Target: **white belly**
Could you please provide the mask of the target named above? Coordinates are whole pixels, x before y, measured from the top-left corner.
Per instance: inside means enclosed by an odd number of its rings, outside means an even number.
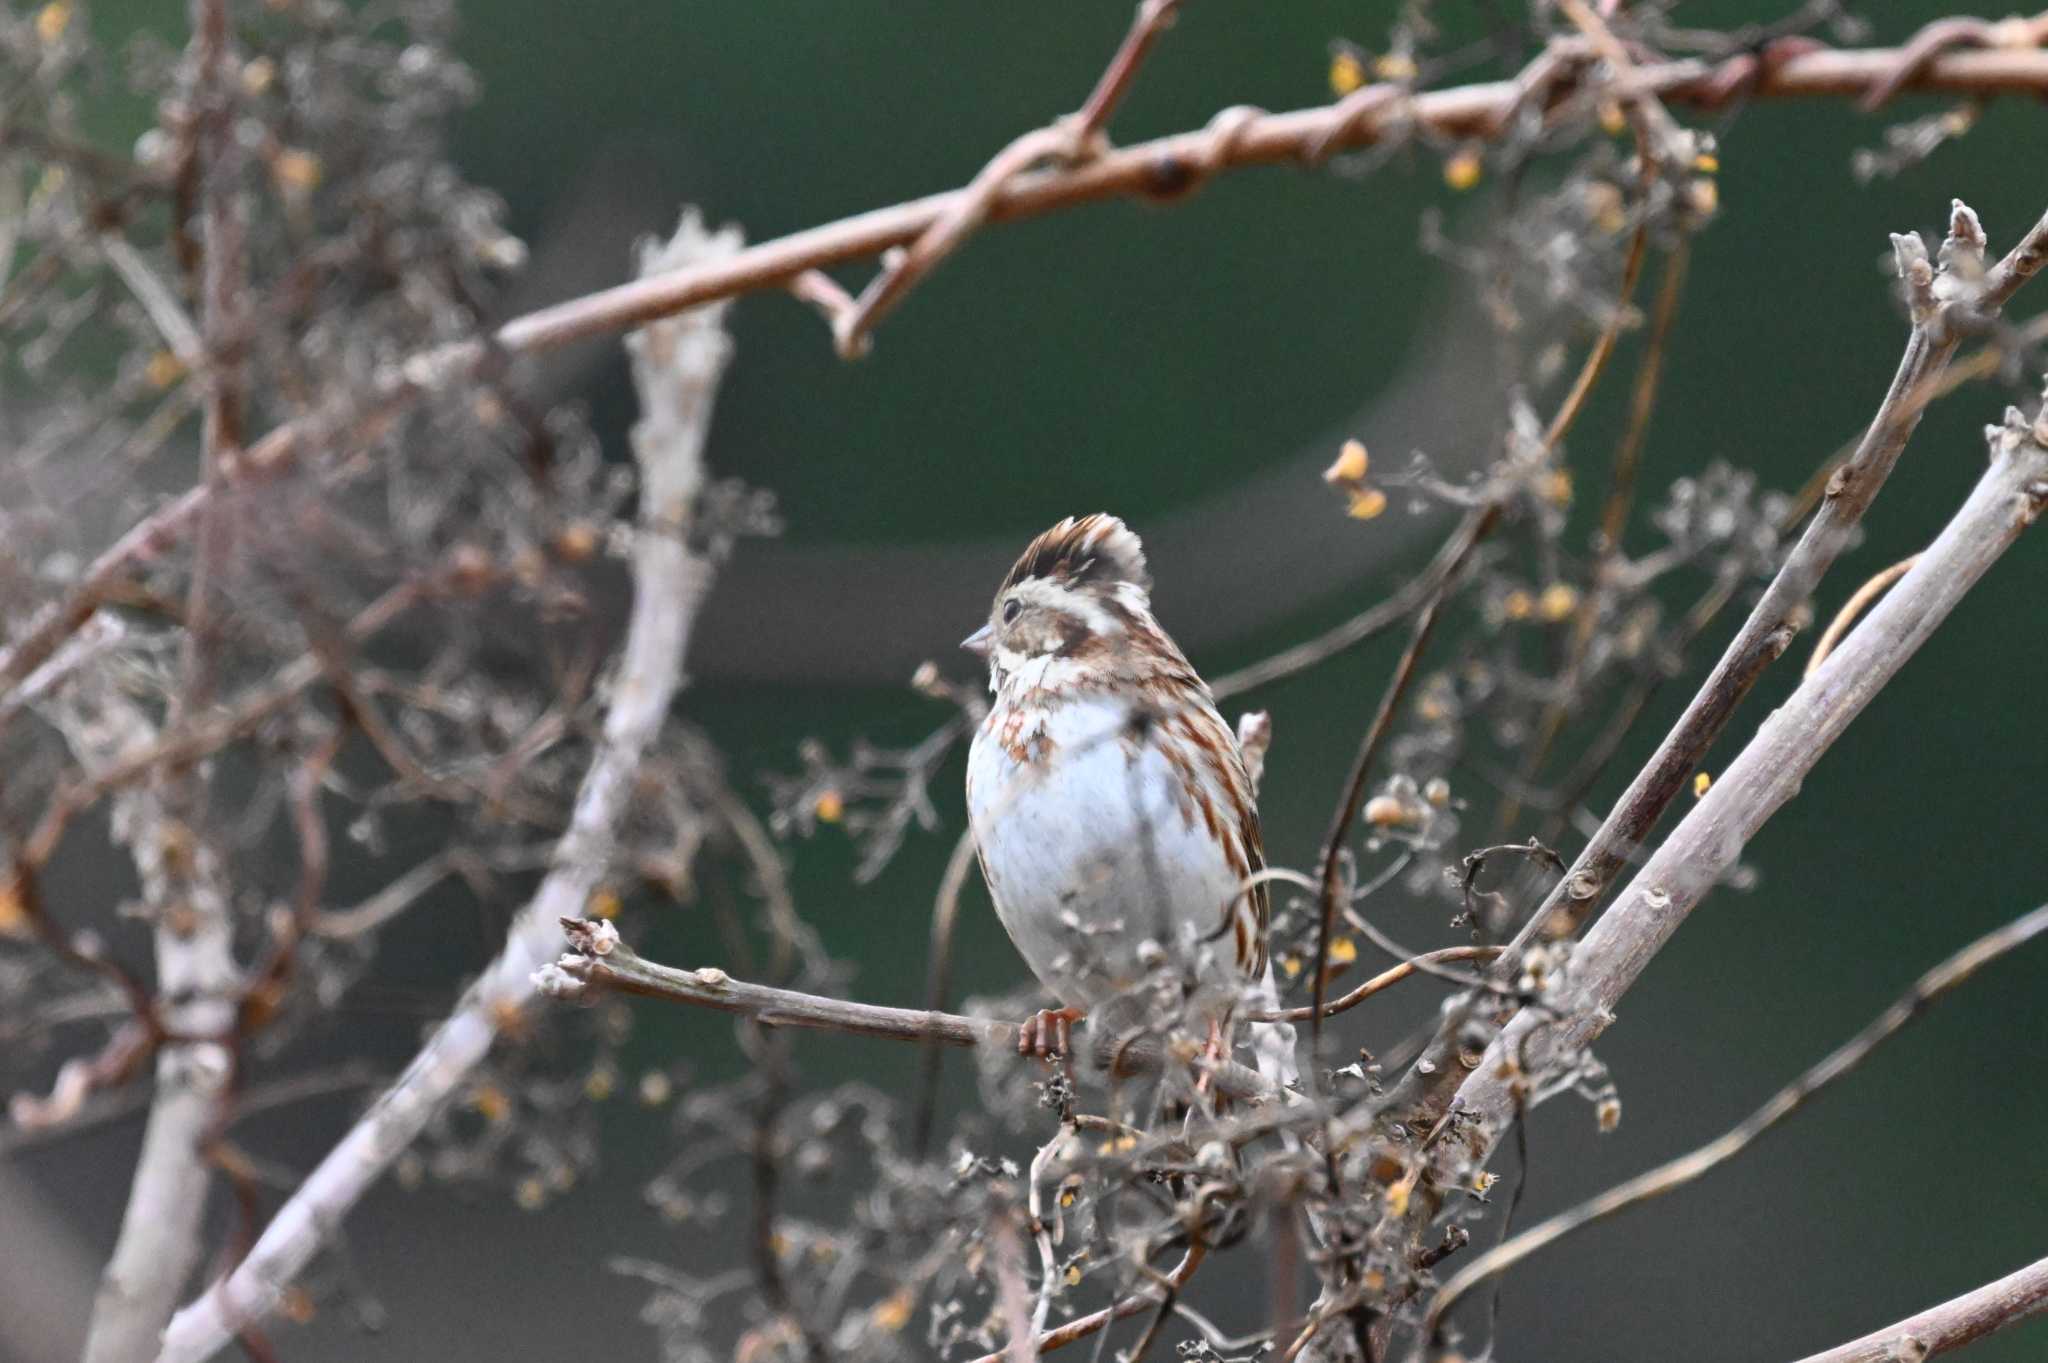
[[[1190,803],[1176,798],[1176,775],[1155,747],[1126,738],[1128,709],[1106,699],[1069,699],[1056,704],[1044,727],[1051,754],[1045,762],[1018,762],[985,729],[978,730],[969,754],[969,815],[996,910],[1030,968],[1064,1004],[1090,1010],[1148,973],[1139,947],[1149,939],[1202,982],[1235,994],[1241,984],[1235,952],[1225,912],[1241,886],[1224,852]]]

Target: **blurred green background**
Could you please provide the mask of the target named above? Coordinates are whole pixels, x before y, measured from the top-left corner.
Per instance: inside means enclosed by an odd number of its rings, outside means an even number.
[[[710,454],[719,471],[775,490],[788,521],[785,543],[743,547],[679,708],[720,742],[738,779],[794,767],[800,738],[910,740],[944,716],[893,681],[950,641],[970,630],[1009,554],[1058,515],[1109,508],[1149,532],[1164,619],[1213,676],[1368,605],[1420,562],[1435,531],[1400,517],[1350,524],[1312,479],[1343,433],[1372,429],[1398,375],[1422,386],[1455,444],[1493,419],[1494,392],[1413,373],[1465,310],[1465,282],[1418,247],[1420,212],[1437,204],[1453,232],[1483,224],[1489,186],[1453,196],[1424,152],[1359,179],[1283,168],[1228,175],[1170,209],[1111,204],[985,232],[882,325],[872,358],[844,365],[815,315],[781,295],[743,299]],[[531,306],[624,277],[630,242],[693,203],[758,240],[962,182],[1010,135],[1078,105],[1130,18],[1128,4],[472,2],[458,47],[485,87],[453,145],[467,175],[502,192],[535,261],[507,308]],[[1599,1050],[1621,1086],[1622,1128],[1601,1138],[1584,1103],[1560,1099],[1532,1121],[1531,1219],[1714,1135],[1863,1023],[1930,963],[2045,897],[2042,709],[2048,545],[2022,542],[1873,706],[1751,849],[1758,888],[1714,895],[1632,991]],[[1499,1356],[1520,1359],[1781,1359],[1827,1346],[2048,1254],[2043,954],[2038,949],[1992,969],[1819,1103],[1705,1182],[1546,1251],[1507,1282]],[[1645,497],[1723,457],[1788,491],[1870,415],[1904,339],[1885,275],[1888,231],[1939,228],[1952,195],[1978,208],[2000,248],[2048,205],[2048,113],[2017,100],[1995,104],[1972,135],[1897,178],[1858,184],[1849,157],[1931,103],[1905,98],[1876,118],[1831,101],[1750,108],[1725,131],[1718,218],[1699,239],[1645,463]],[[391,1312],[389,1335],[367,1340],[335,1319],[278,1334],[285,1358],[655,1356],[635,1314],[643,1289],[602,1270],[615,1251],[703,1268],[733,1248],[676,1242],[638,1201],[638,1178],[667,1148],[659,1122],[620,1119],[600,1183],[533,1216],[500,1199],[382,1190],[354,1226],[357,1267]],[[1114,127],[1120,141],[1202,124],[1220,106],[1320,103],[1332,38],[1381,46],[1392,4],[1195,0],[1156,52]],[[930,897],[960,818],[957,758],[942,783],[946,829],[917,835],[875,884],[851,883],[852,854],[837,829],[794,846],[797,902],[877,1003],[920,998]],[[1307,861],[1397,642],[1251,696],[1277,724],[1263,805],[1274,861]],[[1817,604],[1828,614],[1861,579],[1929,539],[1975,478],[2004,396],[1980,385],[1938,405]],[[111,1240],[136,1133],[124,1130],[35,1165],[94,1255]],[[632,402],[612,344],[543,366],[552,397],[585,401],[619,451]],[[964,992],[1005,990],[1025,973],[972,886],[955,977]],[[689,1054],[713,1077],[737,1065],[727,1021],[643,1008],[643,1047]],[[806,1078],[901,1080],[913,1059],[897,1047],[804,1039],[796,1051]],[[1612,457],[1635,341],[1568,442],[1584,486]],[[1646,720],[1595,804],[1616,790],[1735,623],[1726,617]],[[1389,900],[1381,920],[1414,946],[1452,941],[1439,905]],[[146,24],[182,40],[172,6],[101,0],[92,19],[110,37]],[[294,1159],[325,1147],[349,1112],[310,1108],[276,1138]],[[716,947],[681,911],[652,938],[662,955],[701,964]],[[1948,5],[1869,5],[1877,41],[1894,41]],[[1421,990],[1367,1019],[1360,1040],[1389,1042],[1431,1002]],[[1720,28],[1777,14],[1755,5],[1680,3],[1681,23]],[[1735,722],[1738,742],[1791,686],[1804,641]],[[2039,1327],[1975,1348],[1984,1363],[2044,1356]],[[1379,457],[1433,445],[1427,409]],[[1330,545],[1322,575],[1295,572],[1289,544]],[[1220,575],[1240,588],[1211,599],[1174,586]],[[884,639],[879,660],[834,652],[861,636]],[[974,1101],[965,1065],[953,1062],[949,1099]],[[1470,23],[1480,6],[1442,4],[1445,22]]]

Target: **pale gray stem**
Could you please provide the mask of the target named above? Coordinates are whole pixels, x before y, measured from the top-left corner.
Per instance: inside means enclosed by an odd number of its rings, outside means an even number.
[[[1999,1330],[2048,1313],[2048,1257],[2011,1274],[1861,1338],[1804,1359],[1799,1363],[1911,1363],[1967,1345]]]
[[[1621,996],[1774,812],[1791,799],[1814,764],[2048,502],[2048,420],[2032,424],[2013,410],[2004,426],[1991,428],[1992,463],[1971,494],[1917,564],[1812,676],[1762,724],[1755,737],[1686,816],[1574,951],[1558,998],[1518,1013],[1461,1085],[1453,1107],[1466,1114],[1459,1140],[1447,1142],[1460,1156],[1482,1161],[1508,1127],[1550,1059],[1578,1054],[1605,1029]]]
[[[644,416],[631,435],[640,475],[640,513],[632,554],[633,607],[601,735],[549,874],[513,923],[504,947],[405,1071],[289,1198],[240,1265],[176,1315],[164,1337],[160,1363],[198,1363],[225,1345],[239,1329],[272,1313],[288,1286],[347,1213],[487,1055],[501,1026],[535,1002],[534,973],[559,952],[562,917],[579,913],[609,866],[616,834],[644,754],[657,735],[681,681],[683,661],[713,565],[689,540],[692,513],[704,476],[702,453],[716,387],[732,351],[720,304],[650,325],[627,339]],[[661,249],[643,248],[642,275],[714,262],[739,252],[738,231],[707,232],[691,211]]]
[[[240,981],[233,955],[228,899],[218,858],[169,815],[161,791],[145,786],[126,793],[114,804],[113,835],[129,847],[152,915],[159,1021],[177,1040],[165,1042],[158,1051],[154,1096],[115,1249],[101,1275],[84,1354],[87,1363],[120,1363],[148,1359],[198,1261],[209,1178],[203,1147],[231,1072],[231,1056],[221,1040],[232,1029]],[[47,703],[46,712],[86,770],[96,770],[156,743],[157,728],[143,708],[120,688],[125,669],[117,666],[81,673],[67,700]]]

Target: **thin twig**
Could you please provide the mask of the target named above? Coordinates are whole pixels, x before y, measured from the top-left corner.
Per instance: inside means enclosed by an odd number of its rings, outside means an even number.
[[[1867,606],[1908,572],[1918,560],[1919,554],[1914,554],[1884,569],[1862,585],[1849,599],[1832,620],[1817,642],[1814,651],[1802,674],[1809,677],[1817,670]]]
[[[1139,1289],[1125,1296],[1110,1306],[1067,1322],[1039,1335],[1035,1342],[1035,1351],[1040,1354],[1051,1352],[1094,1334],[1118,1320],[1157,1308],[1163,1293],[1176,1292],[1185,1285],[1204,1257],[1204,1247],[1198,1242],[1188,1249],[1180,1262],[1163,1276],[1159,1290]],[[975,1358],[971,1363],[1008,1363],[1007,1351],[1000,1351]]]
[[[587,989],[607,990],[749,1017],[768,1025],[956,1047],[994,1047],[998,1052],[1015,1053],[1017,1024],[944,1012],[868,1004],[740,980],[717,967],[684,969],[650,961],[619,940],[611,925],[565,916],[561,925],[572,951],[539,972],[541,990],[558,998],[580,998]],[[1229,1060],[1215,1063],[1215,1086],[1233,1097],[1256,1100],[1272,1095],[1271,1085],[1250,1068]],[[1135,1044],[1120,1048],[1115,1055],[1119,1076],[1156,1071],[1168,1061],[1163,1047]]]
[[[1392,725],[1393,717],[1415,675],[1418,662],[1434,631],[1450,586],[1474,549],[1497,524],[1501,513],[1500,503],[1490,501],[1467,517],[1448,557],[1447,567],[1434,593],[1417,617],[1409,642],[1362,738],[1340,801],[1324,841],[1318,878],[1319,924],[1313,967],[1310,1021],[1313,1054],[1320,1055],[1321,1026],[1326,1010],[1328,952],[1340,896],[1338,865],[1345,844],[1363,803],[1372,767]]]
[[[1498,946],[1476,945],[1436,949],[1397,964],[1365,981],[1339,998],[1324,1004],[1323,1016],[1334,1016],[1348,1010],[1397,983],[1418,973],[1427,974],[1429,966],[1462,961],[1491,961],[1504,949]],[[1257,1011],[1244,1014],[1244,1020],[1250,1022],[1295,1022],[1308,1020],[1313,1010],[1313,1004],[1273,1011]]]
[[[1742,1121],[1712,1141],[1549,1218],[1481,1254],[1441,1288],[1428,1309],[1427,1329],[1433,1337],[1451,1307],[1474,1287],[1569,1234],[1629,1207],[1687,1185],[1739,1152],[1826,1087],[1848,1074],[1881,1044],[1923,1014],[1929,1006],[1973,976],[1979,969],[2048,931],[2048,904],[1975,940],[1926,973],[1861,1031],[1783,1088]]]
[[[820,274],[809,271],[797,281],[798,291],[828,314],[840,357],[850,359],[866,354],[873,326],[989,218],[998,196],[1019,176],[1048,161],[1069,166],[1085,162],[1103,150],[1098,144],[1103,129],[1159,36],[1172,24],[1182,0],[1140,0],[1131,26],[1081,110],[1046,127],[1024,133],[992,157],[964,191],[907,248],[886,258],[882,272],[849,304],[843,304]]]

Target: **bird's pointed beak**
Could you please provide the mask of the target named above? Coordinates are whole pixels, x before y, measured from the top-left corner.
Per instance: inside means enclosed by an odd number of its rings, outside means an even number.
[[[992,648],[992,627],[985,625],[961,642],[960,648],[986,660]]]

